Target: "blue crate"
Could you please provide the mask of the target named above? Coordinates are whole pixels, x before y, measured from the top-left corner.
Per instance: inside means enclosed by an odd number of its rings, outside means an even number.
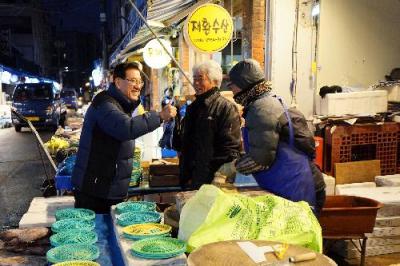
[[[177,153],[176,151],[172,149],[162,148],[161,152],[162,156],[162,158],[172,158],[177,157]]]
[[[72,187],[71,176],[67,176],[57,175],[55,177],[55,184],[56,190],[65,190],[72,191],[73,185]]]

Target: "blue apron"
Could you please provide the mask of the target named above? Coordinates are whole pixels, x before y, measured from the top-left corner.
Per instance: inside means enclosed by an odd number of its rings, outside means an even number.
[[[294,134],[292,122],[286,106],[281,98],[277,97],[284,109],[285,114],[289,124],[289,144],[283,141],[279,141],[275,159],[271,166],[266,170],[254,173],[252,174],[260,187],[274,194],[295,202],[300,201],[304,201],[308,202],[310,206],[315,206],[315,195],[314,180],[310,166],[308,156],[294,147]],[[245,151],[248,153],[248,130],[245,126],[242,130]]]

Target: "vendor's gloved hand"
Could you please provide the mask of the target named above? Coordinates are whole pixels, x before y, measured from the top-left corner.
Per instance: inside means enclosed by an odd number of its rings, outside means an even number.
[[[237,171],[245,175],[247,175],[264,170],[268,168],[267,166],[260,165],[251,158],[250,155],[247,154],[243,156],[236,161],[235,166]]]

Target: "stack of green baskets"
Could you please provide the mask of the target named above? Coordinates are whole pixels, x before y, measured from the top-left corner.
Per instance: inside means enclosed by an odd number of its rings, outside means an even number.
[[[172,228],[171,226],[163,224],[152,223],[148,223],[146,224],[138,224],[127,226],[123,228],[123,236],[128,239],[133,240],[140,240],[145,238],[154,237],[165,237],[170,236],[170,235]]]
[[[50,242],[53,247],[55,247],[67,244],[95,244],[98,240],[98,236],[96,232],[86,230],[76,229],[71,229],[73,230],[69,230],[58,232],[60,233],[55,234],[50,237]]]
[[[93,230],[95,228],[95,224],[93,220],[78,219],[74,218],[76,219],[67,219],[56,221],[56,222],[52,224],[51,228],[54,233],[57,233],[62,232],[68,230],[77,229],[89,231]]]
[[[131,249],[131,252],[134,256],[146,259],[165,259],[181,255],[186,251],[186,243],[180,240],[174,238],[166,237],[154,237],[150,238],[147,238],[134,242]]]
[[[67,244],[65,245],[59,246],[51,249],[47,252],[46,256],[49,263],[59,263],[68,261],[81,260],[87,260],[91,261],[95,260],[99,257],[100,253],[98,247],[94,245],[82,244]]]
[[[123,227],[135,224],[150,223],[159,223],[161,220],[161,215],[158,213],[154,211],[134,211],[132,212],[126,212],[121,214],[117,216],[117,221],[118,225],[123,226]]]
[[[140,201],[125,201],[127,202],[123,202],[116,205],[116,212],[119,214],[126,213],[124,212],[141,211],[155,211],[156,209],[156,205],[154,202]]]
[[[99,266],[101,265],[97,263],[92,261],[82,260],[77,260],[73,261],[67,261],[59,263],[53,264],[53,266]]]
[[[95,212],[91,210],[82,208],[64,208],[66,209],[61,209],[56,211],[55,216],[57,221],[67,219],[77,219],[94,220],[95,218]]]
[[[141,160],[141,150],[137,147],[135,147],[132,165],[132,169],[131,178],[129,185],[131,187],[136,187],[140,185],[142,174],[142,170],[140,162]]]
[[[57,221],[52,224],[51,228],[54,234],[50,237],[50,241],[53,248],[48,251],[46,255],[49,263],[68,263],[66,265],[97,265],[85,262],[95,260],[99,257],[99,249],[95,244],[98,240],[97,233],[93,231],[95,228],[95,220],[96,214],[92,210],[80,208],[64,208],[56,211],[55,216]],[[83,261],[84,264],[75,264],[75,261]]]

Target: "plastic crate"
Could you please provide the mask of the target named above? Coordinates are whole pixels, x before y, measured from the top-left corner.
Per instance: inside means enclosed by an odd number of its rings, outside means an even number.
[[[397,144],[398,142],[397,149],[397,163],[396,165],[397,169],[396,173],[400,173],[400,127],[399,125],[399,130],[397,134]]]
[[[71,176],[66,176],[56,175],[55,178],[55,184],[56,190],[65,190],[72,191],[73,188],[71,180]]]
[[[323,145],[324,142],[322,137],[314,137],[315,142],[316,158],[314,159],[314,163],[321,169],[323,169],[323,152],[324,154]]]
[[[380,160],[381,166],[381,175],[393,174],[397,172],[398,149],[399,131],[399,127],[397,123],[386,123],[379,125],[375,124],[345,125],[328,126],[325,130],[325,140],[324,172],[335,177],[334,168],[335,163],[340,163],[367,160]]]

